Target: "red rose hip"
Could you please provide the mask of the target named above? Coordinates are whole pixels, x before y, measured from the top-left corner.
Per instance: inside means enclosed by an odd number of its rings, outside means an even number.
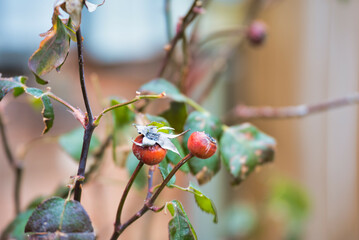
[[[157,144],[156,144],[152,146],[140,146],[133,143],[132,150],[137,159],[144,163],[144,164],[151,165],[155,165],[159,163],[165,158],[167,151],[168,150],[164,149]],[[135,142],[141,144],[144,137],[143,135],[138,135],[134,141]]]
[[[259,46],[260,45],[265,41],[267,34],[267,27],[265,23],[259,20],[254,20],[250,25],[247,31],[247,37],[251,44],[255,46]]]
[[[212,156],[216,152],[217,148],[217,144],[215,139],[203,132],[193,132],[190,136],[188,140],[187,146],[191,154],[192,154],[196,157],[203,159],[206,159]]]

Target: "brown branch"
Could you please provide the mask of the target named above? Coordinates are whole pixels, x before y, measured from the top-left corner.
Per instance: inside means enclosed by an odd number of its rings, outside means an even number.
[[[340,98],[334,99],[311,105],[303,105],[280,107],[279,108],[267,106],[261,107],[253,107],[242,105],[237,106],[233,111],[233,115],[237,117],[242,119],[257,118],[286,118],[303,117],[311,114],[330,110],[344,106],[359,103],[359,94],[357,91],[356,93]]]
[[[77,176],[81,177],[76,183],[74,189],[74,200],[81,202],[82,187],[83,181],[80,179],[84,179],[88,153],[93,132],[96,126],[93,124],[94,120],[92,112],[89,101],[87,96],[87,92],[85,82],[84,66],[83,59],[83,50],[82,37],[80,28],[76,31],[77,45],[78,51],[79,73],[81,88],[84,101],[87,113],[87,121],[85,121],[85,128],[83,140],[83,144],[81,154],[80,160],[78,168]]]
[[[161,67],[158,74],[158,77],[162,77],[164,74],[167,66],[171,59],[171,57],[175,49],[175,47],[178,41],[183,38],[183,35],[188,25],[195,19],[198,14],[198,13],[193,12],[198,3],[201,1],[195,0],[194,1],[191,7],[184,18],[183,19],[181,25],[176,34],[171,41],[169,47],[165,50],[167,51]]]
[[[20,193],[22,174],[22,166],[20,162],[16,161],[14,157],[10,148],[8,140],[5,129],[4,122],[2,118],[2,113],[0,113],[0,132],[2,143],[6,156],[11,167],[15,174],[14,198],[15,210],[16,214],[20,214]]]
[[[157,189],[157,190],[150,198],[146,200],[142,208],[129,219],[129,220],[122,224],[116,219],[115,227],[111,240],[116,240],[121,235],[124,230],[134,222],[145,214],[148,210],[157,211],[161,210],[162,208],[153,207],[154,202],[170,180],[174,175],[189,159],[193,157],[194,156],[190,153],[187,155],[179,162],[176,165],[167,176],[161,184]]]

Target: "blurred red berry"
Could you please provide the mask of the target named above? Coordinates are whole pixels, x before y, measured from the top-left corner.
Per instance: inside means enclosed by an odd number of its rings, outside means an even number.
[[[193,132],[190,136],[188,140],[187,146],[189,150],[194,156],[202,159],[206,159],[212,156],[216,152],[217,148],[217,144],[215,139],[203,132]]]
[[[165,158],[167,151],[167,150],[162,148],[161,146],[156,143],[155,145],[151,146],[140,146],[133,143],[132,150],[137,159],[139,160],[145,164],[150,165],[155,165],[159,163]],[[143,135],[138,135],[134,141],[135,142],[141,144],[144,137]]]
[[[247,37],[250,42],[254,45],[258,46],[262,44],[265,40],[267,35],[267,27],[265,23],[259,20],[257,20],[252,22],[247,31]]]

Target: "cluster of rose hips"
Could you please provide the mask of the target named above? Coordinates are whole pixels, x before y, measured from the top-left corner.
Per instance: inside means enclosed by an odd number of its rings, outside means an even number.
[[[137,136],[133,142],[132,150],[137,159],[145,164],[150,165],[155,165],[161,162],[165,158],[167,151],[164,147],[160,145],[159,138],[156,134],[160,135],[162,133],[151,133],[146,136],[139,131],[140,135]],[[217,148],[217,144],[215,139],[203,132],[193,132],[190,136],[188,140],[187,145],[189,152],[194,156],[202,159],[206,159],[212,156],[216,152]],[[153,143],[149,144],[144,144],[144,138],[147,138]]]

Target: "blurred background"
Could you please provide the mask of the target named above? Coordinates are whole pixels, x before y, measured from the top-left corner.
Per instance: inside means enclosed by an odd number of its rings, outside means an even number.
[[[238,187],[232,187],[224,166],[212,181],[200,187],[215,202],[219,215],[219,224],[212,223],[212,217],[198,210],[190,195],[173,189],[164,191],[159,203],[177,198],[181,200],[196,231],[199,239],[311,239],[316,240],[359,239],[358,115],[357,106],[351,105],[339,109],[295,119],[258,119],[249,121],[277,140],[277,150],[274,164],[264,165],[260,172],[254,173]],[[225,29],[241,29],[254,19],[260,19],[268,26],[266,44],[254,47],[238,35],[222,37],[203,46],[196,77],[203,77],[202,85],[208,84],[208,74],[216,74],[213,91],[209,92],[203,102],[204,106],[230,125],[246,121],[227,113],[238,104],[253,106],[285,106],[316,103],[324,100],[346,96],[358,91],[359,57],[359,0],[212,0],[206,8],[206,13],[199,18],[197,36],[200,40],[213,33]],[[139,0],[135,1],[108,1],[91,14],[83,9],[82,32],[84,38],[86,78],[91,101],[95,114],[101,111],[101,97],[115,96],[132,100],[141,85],[155,78],[164,56],[163,46],[168,42],[164,12],[164,0]],[[67,185],[69,177],[76,174],[77,164],[57,145],[57,136],[80,126],[64,107],[56,103],[54,128],[45,136],[46,140],[32,140],[40,137],[43,125],[39,111],[30,106],[26,97],[13,98],[9,94],[0,104],[12,150],[19,155],[27,142],[33,142],[23,160],[24,170],[21,207],[25,208],[32,199],[52,192],[60,184]],[[8,1],[0,0],[0,71],[4,77],[19,75],[30,76],[29,85],[37,86],[27,66],[28,59],[37,48],[42,38],[37,35],[51,28],[53,2],[41,0],[29,1],[22,0]],[[112,232],[117,205],[128,177],[126,170],[115,165],[109,148],[105,153],[105,160],[96,178],[84,187],[82,202],[92,220],[99,239],[108,239]],[[49,80],[52,91],[74,105],[84,109],[79,85],[76,46],[72,42],[70,54],[60,73],[52,72],[43,78]],[[167,223],[170,218],[169,214],[146,214],[125,232],[123,239],[167,239]],[[14,217],[13,190],[14,176],[1,147],[0,152],[0,230],[4,229]],[[188,0],[171,0],[171,24],[174,29],[179,17],[185,14],[192,2]],[[142,204],[145,191],[132,191],[125,207],[125,217],[130,217]],[[199,85],[196,90],[188,91],[194,99],[203,101]],[[187,176],[179,174],[178,185],[188,186]],[[103,127],[95,130],[101,140],[105,138]],[[153,113],[159,110],[152,106]]]

